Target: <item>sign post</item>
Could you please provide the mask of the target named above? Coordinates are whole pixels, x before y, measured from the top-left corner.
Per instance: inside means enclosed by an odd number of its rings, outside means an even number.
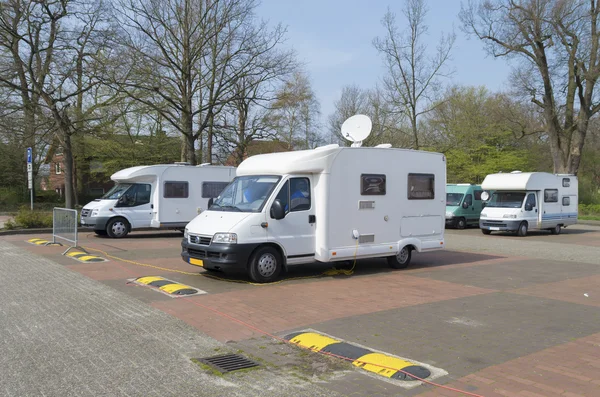
[[[28,184],[28,188],[30,191],[30,196],[31,210],[33,210],[33,169],[32,152],[32,148],[28,146],[27,151],[27,168]]]

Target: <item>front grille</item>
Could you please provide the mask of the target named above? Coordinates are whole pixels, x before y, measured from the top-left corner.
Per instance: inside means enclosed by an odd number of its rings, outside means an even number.
[[[212,238],[213,237],[207,236],[206,236],[189,235],[189,242],[194,244],[205,245],[210,245]]]
[[[217,252],[212,252],[204,250],[200,250],[188,248],[188,253],[190,257],[199,259],[210,258],[220,258],[221,254]]]
[[[495,221],[489,220],[491,221],[486,221],[482,222],[483,227],[484,226],[491,227],[507,227],[507,224],[502,221]]]
[[[89,216],[90,212],[90,209],[82,209],[81,212],[81,217],[85,217]]]

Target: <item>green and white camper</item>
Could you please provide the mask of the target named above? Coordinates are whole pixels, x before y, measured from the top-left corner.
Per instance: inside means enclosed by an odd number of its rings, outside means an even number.
[[[459,184],[446,184],[446,208],[445,221],[446,227],[454,227],[459,229],[463,229],[469,225],[478,225],[481,212],[484,206],[481,196],[483,190],[481,185],[477,185],[463,183]]]

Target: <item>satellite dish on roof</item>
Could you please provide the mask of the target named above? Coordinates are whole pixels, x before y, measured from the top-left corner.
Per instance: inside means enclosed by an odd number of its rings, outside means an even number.
[[[362,143],[369,135],[371,131],[372,126],[372,122],[368,116],[358,114],[346,119],[342,125],[341,130],[342,136],[349,141],[354,143],[350,146],[355,147],[360,147]]]

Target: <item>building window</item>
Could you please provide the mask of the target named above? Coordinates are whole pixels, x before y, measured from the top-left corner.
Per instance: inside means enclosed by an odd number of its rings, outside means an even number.
[[[230,182],[203,182],[202,187],[202,198],[217,198],[229,183]]]
[[[386,195],[386,175],[380,174],[361,174],[361,195]]]
[[[432,174],[408,174],[408,200],[434,199],[435,195],[435,176]]]
[[[556,189],[545,189],[544,192],[544,202],[549,203],[558,202],[558,190]]]
[[[565,206],[570,206],[570,197],[563,197],[562,200],[562,205]]]
[[[55,174],[60,174],[62,173],[61,164],[59,163],[55,163]]]
[[[562,186],[565,187],[570,187],[570,178],[563,178],[562,181]]]
[[[189,192],[189,186],[188,182],[179,182],[167,181],[164,185],[164,191],[163,198],[188,198]]]

